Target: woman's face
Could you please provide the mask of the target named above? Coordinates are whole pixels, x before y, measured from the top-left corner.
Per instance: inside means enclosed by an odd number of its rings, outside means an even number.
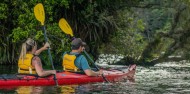
[[[37,49],[37,44],[35,42],[35,46],[33,46],[32,51],[33,55],[36,51]]]

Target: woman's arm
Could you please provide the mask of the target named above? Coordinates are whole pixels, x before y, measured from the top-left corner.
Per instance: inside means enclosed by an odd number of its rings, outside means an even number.
[[[48,71],[43,70],[40,58],[36,56],[35,56],[32,61],[32,65],[34,66],[36,71],[38,75],[38,76],[42,77],[54,74],[56,74],[56,70],[46,70]]]
[[[49,43],[47,41],[44,46],[39,49],[35,52],[35,55],[39,55],[42,51],[49,49],[47,48],[50,47]]]

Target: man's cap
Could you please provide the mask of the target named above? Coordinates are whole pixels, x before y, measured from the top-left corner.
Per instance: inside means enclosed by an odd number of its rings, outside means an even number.
[[[78,46],[83,45],[83,46],[87,44],[84,42],[79,38],[75,38],[72,42],[71,45],[74,46]]]

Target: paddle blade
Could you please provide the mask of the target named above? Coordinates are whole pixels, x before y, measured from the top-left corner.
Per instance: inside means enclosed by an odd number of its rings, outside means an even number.
[[[41,25],[44,25],[45,18],[45,14],[43,5],[40,3],[38,3],[34,8],[34,13],[37,20],[41,22]]]
[[[73,33],[71,27],[70,26],[64,18],[61,18],[59,21],[59,26],[64,33],[71,35],[71,37],[73,37]]]

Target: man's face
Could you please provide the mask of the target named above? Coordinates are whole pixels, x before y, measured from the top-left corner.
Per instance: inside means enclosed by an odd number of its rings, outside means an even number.
[[[86,49],[85,48],[82,44],[79,49],[80,52],[82,52]]]

